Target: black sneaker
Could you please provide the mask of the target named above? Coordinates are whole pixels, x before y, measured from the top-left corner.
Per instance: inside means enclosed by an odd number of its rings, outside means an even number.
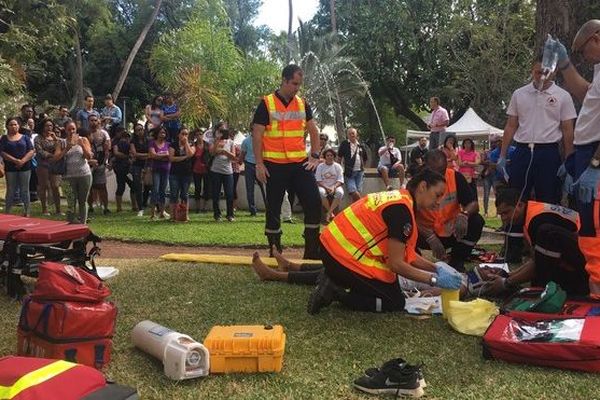
[[[312,292],[309,298],[308,306],[307,310],[309,314],[313,315],[318,314],[322,307],[326,307],[331,304],[335,296],[336,291],[338,288],[324,272],[321,272],[317,279],[317,285]]]
[[[408,364],[403,358],[398,358],[387,361],[383,364],[381,368],[369,368],[364,372],[367,377],[372,377],[378,373],[382,369],[390,366],[395,364],[406,370],[410,372],[415,371],[418,377],[420,387],[423,388],[428,387],[425,380],[421,365],[414,365]]]
[[[372,376],[365,375],[354,381],[354,387],[367,393],[374,394],[385,394],[404,395],[414,397],[420,397],[425,393],[419,382],[419,377],[416,371],[412,371],[408,370],[397,363],[387,363]]]

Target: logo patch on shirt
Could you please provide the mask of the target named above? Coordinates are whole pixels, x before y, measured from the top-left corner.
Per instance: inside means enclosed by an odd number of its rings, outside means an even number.
[[[411,235],[412,231],[412,224],[410,223],[406,223],[403,228],[403,232],[404,236],[408,237]]]
[[[553,96],[551,96],[547,98],[547,105],[551,106],[555,106],[558,102],[557,98]]]

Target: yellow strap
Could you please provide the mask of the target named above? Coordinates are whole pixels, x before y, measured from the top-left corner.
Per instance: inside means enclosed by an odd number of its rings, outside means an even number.
[[[263,157],[268,158],[276,159],[295,158],[305,158],[308,156],[307,155],[306,151],[297,151],[279,152],[267,151],[263,151]]]
[[[347,207],[343,212],[345,216],[354,228],[366,242],[368,246],[370,242],[374,240],[373,234],[367,229],[354,212],[351,207]],[[384,255],[380,247],[376,243],[370,250],[374,256],[380,257]]]
[[[303,138],[305,134],[303,130],[287,130],[283,131],[277,130],[278,131],[274,130],[270,129],[272,130],[265,130],[264,135],[266,137],[272,137],[270,138],[279,137],[301,137]]]
[[[11,386],[0,386],[0,399],[11,399],[15,397],[25,390],[49,380],[62,373],[78,365],[76,364],[60,360],[28,373],[20,378]]]
[[[347,240],[344,234],[340,230],[335,221],[331,221],[327,228],[342,248],[351,255],[359,254],[359,249]],[[359,260],[360,263],[366,266],[389,271],[389,268],[383,263],[372,258],[364,257]]]

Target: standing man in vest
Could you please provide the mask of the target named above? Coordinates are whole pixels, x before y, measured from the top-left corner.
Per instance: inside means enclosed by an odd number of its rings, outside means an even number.
[[[434,257],[441,260],[449,260],[448,263],[459,272],[464,272],[464,263],[470,255],[473,248],[481,236],[485,221],[479,213],[477,198],[463,175],[457,171],[447,168],[447,159],[445,153],[440,150],[431,150],[425,156],[425,163],[426,167],[445,176],[446,188],[444,195],[437,209],[421,209],[415,214],[419,232],[418,248],[432,249]],[[446,255],[446,248],[451,248],[450,254]]]
[[[321,203],[318,189],[313,171],[319,164],[320,145],[318,128],[313,118],[312,111],[308,103],[296,94],[303,81],[303,71],[298,65],[290,64],[283,69],[281,87],[273,93],[265,96],[256,109],[253,121],[253,149],[256,161],[256,175],[258,180],[266,185],[267,204],[265,233],[271,250],[274,245],[281,253],[281,207],[285,191],[290,189],[298,196],[304,212],[304,233],[305,245],[304,258],[319,259],[319,232],[321,213]],[[305,139],[305,130],[310,134],[311,153],[307,159]]]
[[[445,130],[449,123],[449,114],[445,108],[441,107],[439,97],[430,97],[430,107],[432,111],[431,115],[431,119],[427,126],[430,130],[429,141],[429,150],[436,149],[445,141]]]
[[[582,54],[585,61],[594,65],[594,75],[591,83],[587,82],[577,71],[568,58],[565,47],[560,43],[558,54],[558,68],[562,73],[566,87],[573,96],[583,103],[576,122],[574,136],[575,152],[574,161],[575,167],[574,176],[575,182],[574,187],[577,200],[577,210],[581,217],[582,226],[579,232],[579,245],[586,259],[586,269],[590,277],[589,287],[591,296],[600,299],[600,197],[599,189],[600,185],[600,30],[600,20],[590,20],[583,25],[575,36],[572,47],[573,52]]]
[[[460,289],[463,276],[443,262],[434,263],[416,254],[417,233],[414,210],[431,208],[438,205],[445,191],[444,176],[430,170],[424,170],[407,183],[408,190],[397,190],[368,194],[340,212],[324,230],[321,237],[324,272],[319,276],[317,285],[310,297],[308,307],[309,314],[315,314],[335,300],[354,310],[376,312],[403,311],[405,304],[405,298],[398,276],[440,288]]]
[[[498,214],[504,224],[509,224],[512,217],[514,223],[524,224],[524,236],[534,253],[534,257],[515,270],[510,272],[508,277],[492,276],[492,287],[490,292],[498,294],[519,284],[529,282],[534,286],[545,287],[548,282],[553,281],[560,285],[569,295],[578,296],[584,296],[589,294],[588,275],[585,269],[585,259],[578,245],[578,231],[580,227],[579,215],[576,211],[557,205],[532,201],[527,202],[519,201],[520,192],[513,188],[507,188],[499,191],[496,195],[496,206]]]

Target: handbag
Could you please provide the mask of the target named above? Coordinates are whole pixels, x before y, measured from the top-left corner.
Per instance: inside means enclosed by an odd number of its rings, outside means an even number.
[[[61,157],[59,160],[55,160],[50,162],[48,166],[48,171],[49,169],[50,174],[57,175],[65,175],[66,173],[67,167],[65,157]]]

